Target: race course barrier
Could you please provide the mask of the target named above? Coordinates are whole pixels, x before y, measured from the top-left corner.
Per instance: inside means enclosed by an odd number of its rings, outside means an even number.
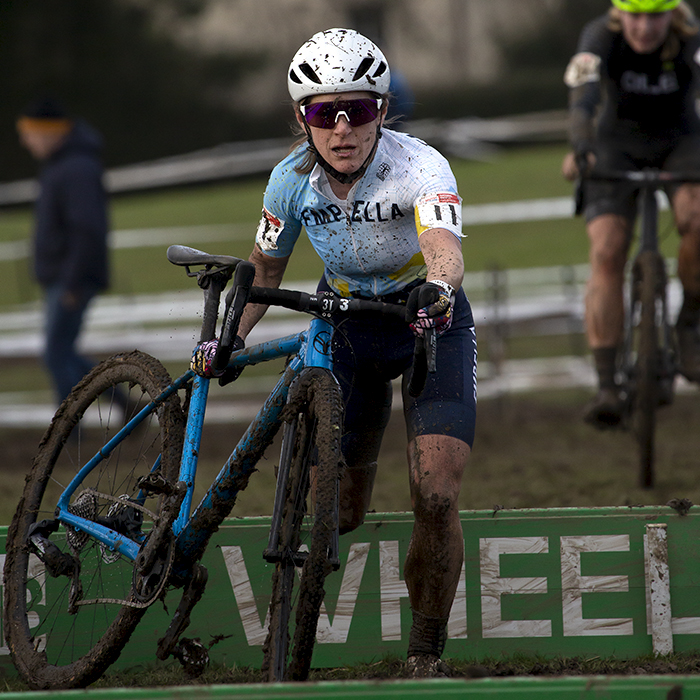
[[[465,542],[465,559],[449,623],[445,657],[474,660],[512,655],[631,658],[648,654],[693,651],[700,649],[700,509],[660,507],[469,511],[461,513]],[[405,656],[411,617],[402,570],[413,522],[411,513],[369,514],[364,525],[341,539],[341,569],[328,578],[313,662],[314,667],[336,667],[377,660],[389,654]],[[207,590],[192,614],[192,623],[185,636],[200,638],[203,643],[222,637],[211,649],[211,660],[229,665],[260,667],[272,567],[261,558],[269,530],[269,518],[228,519],[212,539],[203,562],[210,572]],[[163,634],[170,619],[159,602],[150,608],[116,665],[130,668],[155,661],[156,642]],[[0,666],[5,674],[13,672],[7,646],[0,648]],[[179,592],[174,590],[165,601],[172,614],[177,604]],[[50,595],[51,579],[47,579],[47,600]],[[2,552],[6,531],[0,531]]]

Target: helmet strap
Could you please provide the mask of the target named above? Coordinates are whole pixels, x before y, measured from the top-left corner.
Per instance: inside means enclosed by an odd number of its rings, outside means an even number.
[[[342,184],[350,184],[362,177],[374,156],[378,147],[379,141],[382,135],[380,124],[378,121],[375,142],[370,152],[358,170],[351,173],[342,173],[329,164],[320,154],[315,145],[308,125],[304,122],[304,128],[308,138],[309,144],[307,148],[315,157],[316,161],[329,175]]]

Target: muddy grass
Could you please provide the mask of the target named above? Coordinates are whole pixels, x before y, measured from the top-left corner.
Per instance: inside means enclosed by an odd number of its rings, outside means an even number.
[[[578,506],[582,507],[665,504],[670,498],[687,498],[700,505],[700,393],[678,395],[673,405],[660,410],[657,437],[656,486],[649,490],[639,489],[637,459],[631,433],[620,431],[595,431],[580,420],[581,409],[590,394],[585,391],[559,391],[547,393],[514,395],[479,402],[476,441],[463,483],[459,506],[464,509],[556,507]],[[385,435],[371,507],[378,512],[410,510],[405,450],[405,430],[400,412],[395,412]],[[0,470],[4,482],[0,495],[0,523],[8,524],[41,434],[39,430],[0,430]],[[265,454],[244,493],[239,498],[233,513],[240,516],[270,514],[276,466],[279,452],[279,436]],[[243,429],[243,425],[207,427],[201,451],[197,493],[217,474]]]
[[[690,675],[700,673],[700,654],[671,654],[663,658],[645,656],[630,660],[604,659],[597,657],[561,658],[547,659],[536,657],[516,657],[475,661],[446,659],[454,678],[503,678],[517,676],[538,676],[542,677],[616,675]],[[257,683],[265,682],[262,671],[246,667],[211,666],[200,678],[188,678],[174,662],[168,662],[157,665],[142,667],[137,671],[108,672],[91,687],[129,687]],[[390,656],[375,662],[340,668],[312,669],[309,681],[377,680],[395,680],[407,677],[404,660],[394,656]],[[19,681],[6,681],[7,690],[20,690],[24,688]]]

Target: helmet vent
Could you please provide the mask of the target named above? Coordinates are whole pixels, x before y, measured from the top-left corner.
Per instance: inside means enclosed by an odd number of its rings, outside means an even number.
[[[375,60],[371,57],[365,57],[361,62],[353,76],[353,82],[358,80],[368,72],[372,65]]]
[[[289,77],[294,83],[301,84],[301,81],[295,72],[296,71],[291,70],[289,73]]]
[[[382,61],[373,75],[374,79],[382,75],[386,72],[387,68],[387,64],[386,63]]]
[[[321,80],[311,66],[307,63],[303,63],[299,66],[299,70],[311,81],[317,84],[321,84]]]

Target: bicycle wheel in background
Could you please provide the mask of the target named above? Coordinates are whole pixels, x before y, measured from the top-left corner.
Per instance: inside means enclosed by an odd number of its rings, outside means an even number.
[[[634,291],[633,317],[638,318],[636,329],[636,361],[634,371],[634,388],[632,400],[632,429],[638,449],[639,463],[639,484],[644,489],[653,488],[655,477],[654,469],[655,449],[656,413],[660,404],[663,363],[662,349],[664,345],[663,336],[666,330],[665,297],[665,274],[663,258],[655,251],[644,251],[638,255],[634,263],[633,276]]]
[[[82,687],[97,679],[119,654],[145,610],[148,594],[155,598],[157,579],[167,576],[161,560],[152,570],[153,581],[135,577],[133,562],[77,530],[52,520],[58,497],[82,466],[106,444],[127,421],[171,383],[167,372],[156,359],[138,352],[114,356],[94,368],[74,389],[57,412],[40,445],[8,533],[4,577],[4,630],[14,663],[23,679],[35,689]],[[147,535],[164,500],[162,496],[141,492],[136,483],[159,463],[160,475],[173,484],[176,478],[182,441],[182,413],[175,393],[150,415],[83,479],[71,499],[68,510],[88,519],[98,520],[135,540]]]
[[[269,632],[264,647],[264,669],[270,681],[305,680],[308,676],[316,634],[320,607],[324,597],[324,583],[327,576],[338,564],[332,560],[333,541],[337,532],[338,504],[338,484],[341,462],[340,441],[343,411],[339,387],[334,377],[327,370],[311,369],[304,372],[291,388],[279,474],[287,473],[287,482],[277,550],[279,554],[273,574]],[[294,632],[288,630],[293,610],[295,610]],[[294,584],[298,572],[299,584],[296,590]]]

